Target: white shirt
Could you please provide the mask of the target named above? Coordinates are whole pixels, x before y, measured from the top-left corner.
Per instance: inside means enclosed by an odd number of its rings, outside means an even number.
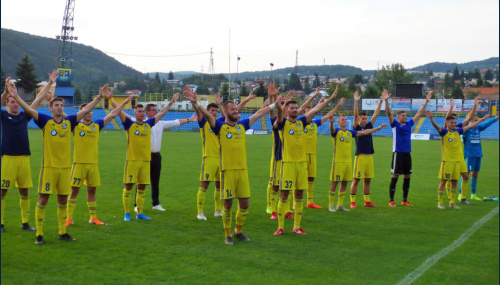
[[[153,153],[160,152],[161,149],[162,139],[163,130],[167,128],[171,128],[173,127],[180,126],[180,122],[177,118],[176,120],[165,121],[161,120],[157,122],[156,123],[151,129],[151,152]],[[135,121],[135,118],[132,118],[132,121]]]

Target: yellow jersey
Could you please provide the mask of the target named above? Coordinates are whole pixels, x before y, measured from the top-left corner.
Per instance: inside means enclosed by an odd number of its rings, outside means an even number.
[[[460,161],[463,157],[462,143],[460,135],[463,134],[463,128],[454,129],[453,131],[449,131],[443,128],[440,134],[441,138],[442,161]]]
[[[335,133],[332,133],[332,138],[334,146],[333,162],[351,162],[352,158],[352,153],[351,153],[353,137],[356,137],[358,131],[352,130],[346,130],[344,131],[339,128],[335,128]]]
[[[306,117],[301,116],[294,122],[289,121],[288,119],[284,118],[282,123],[278,123],[278,128],[281,132],[282,142],[282,150],[283,162],[305,162],[306,160],[305,150],[304,133],[304,128],[307,124]]]
[[[96,122],[92,122],[87,125],[85,123],[81,122],[77,125],[73,131],[74,151],[73,163],[98,163],[98,152],[99,132],[104,126],[103,120],[97,120]]]
[[[73,115],[63,118],[61,122],[57,123],[51,116],[39,113],[38,118],[35,122],[42,130],[43,142],[42,167],[63,168],[71,168],[71,132],[77,124],[77,116]]]
[[[232,126],[222,121],[216,120],[216,124],[212,131],[218,136],[220,147],[220,152],[221,171],[230,170],[243,170],[247,169],[246,140],[246,130],[250,129],[249,119],[239,120],[234,126]]]
[[[316,153],[318,127],[322,126],[321,125],[321,119],[315,119],[317,120],[312,120],[311,123],[306,126],[304,130],[304,134],[305,152],[308,153]]]
[[[213,131],[210,126],[207,120],[203,117],[201,121],[199,121],[200,133],[202,141],[202,153],[203,157],[214,157],[218,158],[221,156],[219,155],[220,147],[219,140],[217,136]]]
[[[148,119],[141,124],[133,121],[129,118],[127,116],[123,124],[126,132],[128,142],[127,143],[127,152],[126,159],[130,161],[151,161],[151,129],[155,124],[155,117]]]

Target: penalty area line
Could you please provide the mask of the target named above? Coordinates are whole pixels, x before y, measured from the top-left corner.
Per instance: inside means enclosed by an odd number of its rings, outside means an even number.
[[[499,212],[499,207],[497,207],[492,210],[486,215],[474,224],[456,240],[450,245],[429,258],[417,268],[398,283],[398,285],[409,284],[413,283],[417,279],[442,258],[449,254],[453,250],[460,246],[471,236],[489,220]]]

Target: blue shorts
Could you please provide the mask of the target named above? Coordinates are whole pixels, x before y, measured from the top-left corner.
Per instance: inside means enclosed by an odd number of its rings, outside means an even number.
[[[468,157],[467,160],[467,168],[469,172],[480,171],[481,161],[481,157]]]

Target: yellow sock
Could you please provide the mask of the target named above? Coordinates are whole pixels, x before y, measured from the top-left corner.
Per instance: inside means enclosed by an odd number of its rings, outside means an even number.
[[[231,214],[231,210],[227,209],[223,207],[222,212],[223,210],[222,222],[223,220],[223,225],[225,230],[226,236],[231,236],[231,225],[232,221]]]
[[[303,200],[301,199],[295,199],[295,214],[294,225],[294,229],[299,228],[300,228],[300,224],[303,212]]]
[[[67,215],[68,219],[73,219],[74,209],[75,211],[76,205],[76,199],[70,199],[69,197],[67,207]]]
[[[446,183],[445,189],[446,187],[446,192],[449,198],[452,199],[450,198],[451,196],[450,190],[451,188],[451,182],[449,179]]]
[[[371,202],[370,195],[368,194],[366,195],[364,195],[364,202]]]
[[[221,193],[220,189],[218,189],[216,188],[214,192],[215,209],[216,211],[220,211],[222,210],[222,206]]]
[[[352,194],[351,193],[350,198],[351,203],[355,203],[356,199],[356,194]]]
[[[122,197],[123,201],[124,211],[125,213],[129,213],[130,211],[131,195],[131,190],[128,190],[124,188],[123,191]]]
[[[271,206],[271,198],[272,200],[271,194],[273,187],[273,181],[271,181],[273,180],[269,181],[267,188],[267,205],[268,207]]]
[[[272,209],[273,212],[276,212],[277,210],[276,208],[278,196],[278,192],[271,191],[271,196],[270,194],[271,198],[270,197],[271,201],[271,205],[270,205]]]
[[[1,199],[1,223],[3,226],[4,222],[4,217],[5,201],[5,196],[2,196]]]
[[[67,234],[66,233],[66,228],[67,210],[67,205],[62,205],[58,204],[57,215],[58,222],[59,226],[59,235]]]
[[[469,180],[463,180],[462,178],[461,189],[461,194],[460,199],[466,199],[467,194],[469,186]]]
[[[444,191],[442,191],[438,190],[438,204],[443,204]]]
[[[456,189],[450,189],[450,196],[451,204],[455,204],[456,203],[456,199],[457,191]]]
[[[36,236],[41,235],[43,236],[43,226],[45,215],[45,208],[44,204],[43,206],[37,203],[35,212],[36,226]]]
[[[245,210],[238,208],[236,215],[236,233],[240,233],[246,218],[247,213],[247,209]]]
[[[20,196],[20,203],[21,213],[22,223],[28,223],[29,217],[29,205],[30,201],[29,196]]]
[[[313,203],[313,196],[314,186],[314,182],[310,181],[308,181],[307,196],[307,204],[309,204]]]
[[[137,214],[141,214],[143,212],[143,208],[145,200],[145,190],[137,190],[136,202],[137,208]]]
[[[278,215],[278,221],[279,227],[280,229],[284,229],[284,223],[285,215],[288,210],[288,207],[286,207],[287,201],[288,200],[284,200],[280,199],[278,205],[277,213]]]
[[[330,190],[329,195],[329,206],[334,206],[334,200],[336,193],[337,192],[331,192]]]
[[[94,202],[87,202],[88,207],[89,211],[90,219],[92,219],[96,218],[96,201],[92,201]]]
[[[202,189],[204,188],[199,187],[199,189],[197,193],[197,209],[198,213],[203,212],[205,197],[207,189]]]
[[[339,192],[338,202],[337,203],[337,207],[343,206],[343,201],[345,197],[345,192]]]

